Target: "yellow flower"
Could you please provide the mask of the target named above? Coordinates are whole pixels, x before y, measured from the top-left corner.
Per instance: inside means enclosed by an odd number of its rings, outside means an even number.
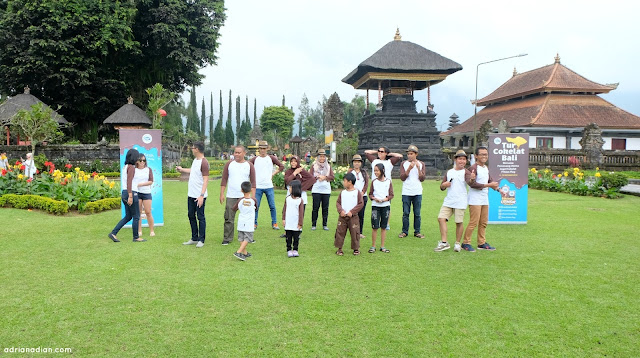
[[[598,172],[596,172],[595,175],[595,177],[601,177],[601,174]]]
[[[98,179],[101,180],[105,180],[105,176],[103,175],[101,175],[101,177],[100,175]]]
[[[115,184],[115,182],[110,182],[109,184],[109,188],[113,188]]]
[[[565,177],[568,177],[569,173],[568,175],[568,172],[565,171],[564,174]]]
[[[578,167],[574,167],[573,170],[574,172],[578,172],[580,169]]]
[[[65,177],[68,179],[71,179],[72,175],[69,173],[67,174],[66,175]]]
[[[599,171],[599,167],[596,167],[596,171]]]
[[[537,174],[537,169],[536,168],[532,168],[531,171],[531,172],[535,174],[536,172]]]
[[[77,173],[78,171],[79,173],[80,169],[79,167],[75,167],[74,169]]]
[[[564,175],[561,173],[559,175],[558,173],[558,178],[560,178]]]
[[[22,179],[24,178],[24,175],[22,174],[20,174],[16,177],[21,180]]]

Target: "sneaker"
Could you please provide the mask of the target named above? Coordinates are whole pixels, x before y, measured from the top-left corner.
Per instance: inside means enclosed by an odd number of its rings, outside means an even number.
[[[475,252],[475,249],[469,244],[462,244],[461,247],[463,249],[466,251],[471,252]]]
[[[293,251],[291,250],[287,252],[287,256],[290,258],[295,256],[293,256]]]
[[[494,251],[495,249],[495,248],[491,246],[487,243],[486,242],[483,244],[476,247],[480,250],[485,250]]]
[[[275,224],[272,224],[272,229],[275,230],[280,230],[280,229],[277,223],[273,223]]]
[[[445,242],[439,241],[437,247],[435,248],[434,249],[435,252],[439,252],[444,251],[450,249],[450,244],[447,242]]]
[[[250,239],[249,242],[251,244],[255,243],[257,241],[254,239]]]
[[[236,252],[232,255],[234,256],[240,260],[245,261],[246,259],[245,255],[244,255],[241,253]]]
[[[183,243],[183,245],[194,245],[199,243],[199,241],[195,241],[190,239],[189,241]]]
[[[312,226],[311,229],[311,230],[315,231],[316,230],[316,226]]]
[[[388,225],[387,224],[386,230],[389,231],[390,230],[390,226]]]
[[[222,245],[225,246],[229,245],[229,242],[226,242],[224,241],[223,240]]]
[[[454,252],[459,252],[461,251],[461,247],[460,243],[456,242],[454,246]]]
[[[196,244],[196,248],[202,248],[204,246],[204,242],[200,241]]]
[[[254,230],[257,229],[257,224],[254,224]]]
[[[247,254],[243,255],[247,258],[252,257],[252,254],[250,252],[247,252]]]
[[[297,250],[293,250],[292,253],[293,257],[299,257],[299,254]]]
[[[284,233],[279,236],[281,238],[285,238],[286,237],[286,233],[285,235]]]
[[[329,228],[327,226],[323,226],[323,230],[328,231],[329,231]]]

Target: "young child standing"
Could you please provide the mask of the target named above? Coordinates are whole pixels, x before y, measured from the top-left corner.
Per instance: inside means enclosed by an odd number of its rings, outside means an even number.
[[[238,218],[237,230],[238,232],[238,240],[240,243],[240,247],[233,255],[240,260],[245,261],[247,258],[252,256],[246,249],[247,244],[253,240],[253,234],[255,229],[254,225],[256,205],[255,198],[251,197],[252,189],[252,185],[250,181],[241,182],[241,190],[244,196],[238,200],[233,207],[233,211],[240,211]]]
[[[355,188],[356,176],[352,173],[347,173],[343,179],[343,183],[344,189],[338,197],[336,205],[339,215],[338,223],[335,234],[334,246],[338,249],[336,254],[340,256],[344,254],[342,250],[347,230],[349,230],[351,238],[351,248],[353,251],[353,255],[359,255],[360,239],[360,222],[358,214],[364,205],[361,191]]]
[[[467,185],[465,180],[467,157],[466,153],[462,150],[458,150],[455,155],[455,165],[453,169],[448,170],[442,180],[440,187],[442,191],[447,190],[447,194],[444,200],[438,216],[441,239],[434,251],[439,252],[450,249],[450,246],[447,240],[447,222],[451,216],[454,216],[456,225],[456,243],[453,251],[460,252],[460,243],[463,233],[463,225],[464,215],[467,205]]]
[[[287,250],[287,255],[289,258],[294,257],[299,257],[298,248],[299,240],[304,218],[304,204],[302,200],[302,195],[301,182],[298,180],[294,180],[289,183],[289,195],[286,197],[283,209],[282,216],[283,226],[285,230]]]
[[[376,178],[372,181],[369,190],[369,197],[372,202],[372,211],[371,215],[372,231],[372,247],[367,251],[373,254],[376,250],[376,242],[378,229],[382,227],[381,236],[381,246],[380,251],[387,253],[391,252],[385,248],[386,232],[385,228],[387,227],[388,223],[390,208],[390,200],[393,199],[394,195],[391,179],[385,177],[385,166],[381,163],[379,163],[374,166],[374,174]]]

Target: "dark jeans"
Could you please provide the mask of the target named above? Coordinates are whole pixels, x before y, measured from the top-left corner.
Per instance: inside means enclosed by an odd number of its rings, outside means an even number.
[[[121,199],[124,205],[125,211],[125,215],[118,223],[114,228],[111,233],[115,236],[127,223],[133,219],[132,223],[133,239],[134,240],[138,239],[138,228],[140,216],[138,200],[138,192],[132,192],[133,196],[133,201],[131,206],[127,205],[128,195],[127,190],[123,190],[121,195]]]
[[[366,209],[368,200],[367,196],[363,195],[363,200],[364,204],[363,207],[359,213],[358,212],[359,218],[359,224],[360,226],[359,233],[362,234],[364,220],[364,216]]]
[[[200,241],[204,243],[205,239],[206,227],[205,210],[206,198],[203,199],[203,203],[201,207],[197,207],[197,198],[188,197],[188,217],[190,222],[191,230],[191,240],[196,241]],[[196,218],[196,213],[197,215],[197,221]]]
[[[422,195],[418,195],[412,196],[402,195],[403,209],[403,217],[402,221],[403,223],[402,232],[408,235],[409,225],[409,220],[410,206],[413,205],[414,217],[414,234],[420,233],[421,225],[421,214],[420,216],[421,209]]]
[[[329,206],[330,194],[312,193],[313,199],[312,222],[312,226],[316,226],[317,221],[318,217],[318,213],[320,205],[322,204],[322,209],[323,227],[327,225]]]
[[[269,206],[271,217],[271,221],[272,225],[277,223],[275,201],[274,188],[269,188],[267,189],[256,189],[256,209],[255,220],[254,224],[257,225],[258,221],[258,216],[261,200],[264,193],[267,197],[267,199]]]
[[[287,251],[291,251],[292,249],[297,251],[298,249],[299,239],[301,232],[299,231],[289,230],[285,230],[286,238]]]

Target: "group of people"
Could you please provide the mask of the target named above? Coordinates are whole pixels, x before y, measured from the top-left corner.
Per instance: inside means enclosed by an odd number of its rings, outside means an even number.
[[[351,167],[342,180],[343,189],[338,196],[336,206],[338,217],[334,240],[337,255],[344,255],[343,247],[348,230],[350,236],[353,255],[360,255],[360,240],[365,238],[362,231],[367,203],[371,201],[372,244],[368,252],[391,252],[385,246],[394,191],[391,176],[394,165],[402,161],[399,167],[402,184],[402,230],[397,237],[402,238],[409,236],[410,213],[413,209],[413,236],[424,239],[421,229],[422,182],[426,179],[426,165],[417,159],[419,151],[414,144],[406,149],[407,160],[399,153],[393,153],[386,147],[365,151],[365,155],[371,163],[373,179],[363,169],[363,159],[359,154],[353,155]],[[241,146],[234,147],[233,159],[226,163],[222,172],[219,202],[225,205],[222,245],[230,245],[237,229],[240,245],[234,256],[243,261],[252,256],[247,250],[247,245],[255,240],[253,235],[258,225],[258,214],[263,195],[267,198],[273,230],[280,230],[275,203],[273,176],[285,169],[276,156],[268,154],[269,144],[262,140],[259,144],[259,155],[247,160],[245,147]],[[448,191],[438,216],[441,238],[434,251],[439,252],[450,248],[447,238],[447,222],[453,215],[456,225],[456,241],[453,251],[476,251],[471,245],[471,234],[478,227],[478,249],[495,250],[486,242],[485,234],[488,218],[488,188],[497,189],[498,185],[490,176],[486,164],[488,157],[487,147],[479,147],[476,151],[477,162],[466,170],[467,154],[461,150],[455,154],[455,167],[446,172],[439,189]],[[288,257],[299,257],[299,244],[308,197],[306,192],[311,191],[312,205],[311,230],[317,230],[320,211],[322,215],[321,228],[328,231],[329,204],[334,173],[324,149],[318,149],[316,159],[307,172],[296,155],[289,158],[290,166],[284,173],[284,180],[287,190],[281,216]],[[188,216],[191,228],[191,237],[184,245],[204,246],[206,235],[205,205],[208,194],[209,163],[204,156],[204,145],[196,142],[191,148],[195,158],[190,168],[175,167],[178,172],[189,173],[188,192]],[[153,182],[153,178],[138,168],[140,156],[134,149],[127,154],[125,169],[128,178],[123,184],[122,198],[127,214],[108,236],[113,240],[122,225],[133,218],[133,226],[137,227],[139,219],[137,204],[140,188]],[[468,204],[471,219],[465,231],[463,227],[464,214]],[[144,181],[135,181],[139,169]],[[134,241],[145,241],[136,235],[134,229]],[[380,230],[380,246],[376,245]]]

